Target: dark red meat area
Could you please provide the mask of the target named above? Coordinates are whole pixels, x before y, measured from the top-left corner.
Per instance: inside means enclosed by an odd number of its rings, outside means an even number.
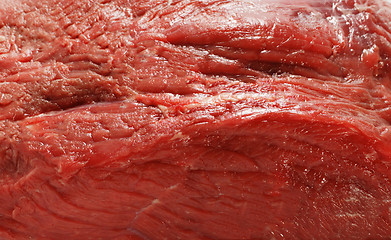
[[[391,5],[379,0],[299,0],[226,0],[135,0],[55,0],[0,0],[0,239],[299,239],[389,239],[391,229]]]

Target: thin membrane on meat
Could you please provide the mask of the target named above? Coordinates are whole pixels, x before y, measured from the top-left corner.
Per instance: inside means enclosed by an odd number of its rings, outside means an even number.
[[[0,0],[0,239],[10,240],[37,239],[203,239],[389,239],[391,233],[391,4],[381,0],[120,0]]]

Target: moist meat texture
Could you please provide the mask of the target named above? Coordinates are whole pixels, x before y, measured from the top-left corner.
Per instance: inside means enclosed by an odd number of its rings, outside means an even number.
[[[225,239],[388,239],[391,235],[391,5],[379,0],[96,0],[0,0],[0,240],[43,239],[116,239],[120,240],[135,239]]]

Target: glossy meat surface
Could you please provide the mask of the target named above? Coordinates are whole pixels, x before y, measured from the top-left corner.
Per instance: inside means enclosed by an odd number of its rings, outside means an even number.
[[[77,0],[0,0],[0,239],[307,239],[388,239],[391,234],[391,5],[379,0],[226,0]]]

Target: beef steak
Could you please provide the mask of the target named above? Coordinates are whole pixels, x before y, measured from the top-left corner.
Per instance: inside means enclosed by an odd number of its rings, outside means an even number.
[[[0,239],[304,239],[390,239],[391,230],[391,4],[378,0],[52,0],[0,0]]]

